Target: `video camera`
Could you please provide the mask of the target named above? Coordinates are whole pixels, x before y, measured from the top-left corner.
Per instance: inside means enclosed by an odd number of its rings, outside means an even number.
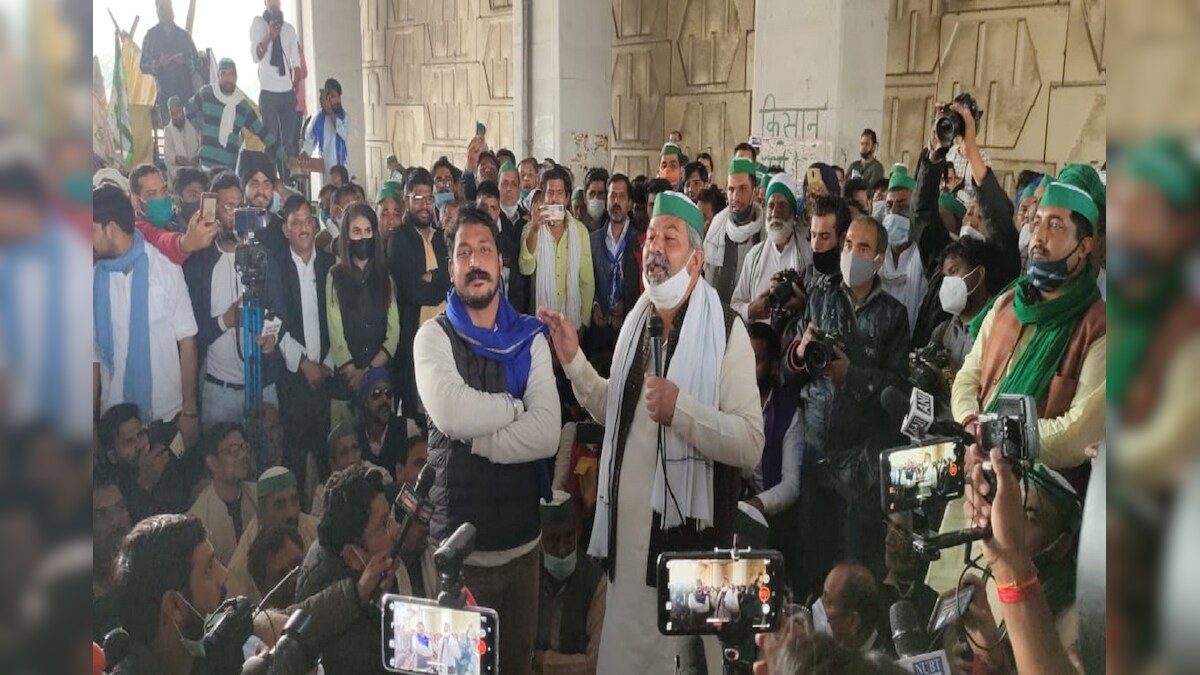
[[[942,147],[948,147],[953,144],[955,138],[965,135],[965,121],[962,116],[951,108],[951,104],[946,104],[939,110],[935,123],[935,132]],[[952,102],[963,104],[971,113],[977,127],[985,111],[980,110],[976,101],[968,92],[962,92]]]
[[[261,291],[266,276],[267,252],[256,236],[267,227],[269,215],[265,209],[250,207],[242,207],[234,211],[234,230],[239,242],[235,250],[235,266],[240,276],[242,284],[247,290],[254,289]]]

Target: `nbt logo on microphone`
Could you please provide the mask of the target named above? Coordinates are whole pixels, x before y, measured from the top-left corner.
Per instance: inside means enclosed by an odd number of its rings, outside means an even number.
[[[951,669],[944,651],[940,651],[926,653],[903,659],[896,662],[914,675],[950,675]]]

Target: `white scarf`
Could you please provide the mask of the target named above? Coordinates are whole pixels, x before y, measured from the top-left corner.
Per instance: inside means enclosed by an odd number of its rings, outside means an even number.
[[[244,98],[244,93],[236,87],[232,95],[225,96],[218,85],[210,85],[214,96],[223,106],[218,132],[218,141],[221,146],[226,146],[233,131],[237,107]]]
[[[723,265],[726,236],[735,243],[742,244],[761,232],[765,224],[765,212],[755,203],[753,209],[753,217],[749,223],[739,225],[734,222],[732,207],[728,207],[715,215],[708,231],[704,244],[704,253],[706,264],[718,269]]]
[[[916,320],[927,289],[921,258],[918,248],[914,242],[901,254],[897,262],[893,263],[893,256],[890,249],[884,253],[884,263],[879,272],[882,289],[905,305],[909,319],[909,333],[911,337],[915,329]]]
[[[580,238],[573,217],[567,216],[564,222],[568,260],[566,298],[565,307],[558,308],[557,270],[556,253],[557,243],[550,232],[548,223],[543,223],[539,230],[536,254],[536,298],[537,306],[558,309],[571,320],[577,329],[581,324],[581,301],[579,285],[580,265]]]
[[[716,291],[702,277],[696,281],[666,378],[677,385],[681,393],[691,396],[699,405],[716,408],[719,397],[719,375],[727,342],[722,306]],[[664,449],[665,463],[661,458],[657,463],[649,507],[662,516],[661,522],[664,529],[678,526],[686,519],[696,519],[702,528],[711,526],[713,519],[713,463],[688,445],[678,433],[668,427]],[[612,510],[611,491],[618,424],[624,386],[651,310],[648,294],[643,294],[630,312],[620,332],[614,352],[608,389],[604,440],[601,455],[596,513],[588,555],[605,559],[609,554],[609,524]],[[668,480],[671,487],[670,494],[666,489]]]

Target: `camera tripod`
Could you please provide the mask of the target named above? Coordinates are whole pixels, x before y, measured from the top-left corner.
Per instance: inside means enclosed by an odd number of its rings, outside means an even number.
[[[262,422],[263,394],[263,350],[257,340],[262,333],[264,322],[264,314],[261,300],[265,283],[265,251],[252,235],[248,241],[239,244],[235,254],[235,266],[238,270],[243,287],[241,340],[244,369],[244,379],[243,422],[248,443],[255,461],[256,471],[262,471],[266,454],[265,435]]]

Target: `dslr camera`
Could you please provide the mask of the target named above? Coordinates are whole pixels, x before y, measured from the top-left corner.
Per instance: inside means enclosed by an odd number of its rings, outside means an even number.
[[[795,374],[805,373],[815,378],[824,375],[830,363],[837,359],[835,349],[840,349],[844,352],[845,346],[841,336],[818,328],[812,338],[801,353],[800,346],[800,340],[796,339],[789,347],[785,356],[787,367]]]
[[[939,344],[930,344],[913,350],[909,355],[909,382],[915,388],[932,394],[940,401],[948,401],[951,384],[952,374],[949,367],[949,356],[945,349]]]
[[[935,123],[935,132],[942,147],[948,147],[953,144],[954,139],[965,134],[965,121],[962,116],[951,108],[951,104],[946,104],[939,110]],[[976,101],[969,93],[964,92],[955,97],[953,102],[963,104],[971,113],[977,129],[984,111],[980,110]]]
[[[768,302],[771,310],[777,313],[785,312],[784,307],[795,297],[796,289],[803,286],[800,273],[795,268],[785,270],[779,273],[776,284],[768,296]]]

